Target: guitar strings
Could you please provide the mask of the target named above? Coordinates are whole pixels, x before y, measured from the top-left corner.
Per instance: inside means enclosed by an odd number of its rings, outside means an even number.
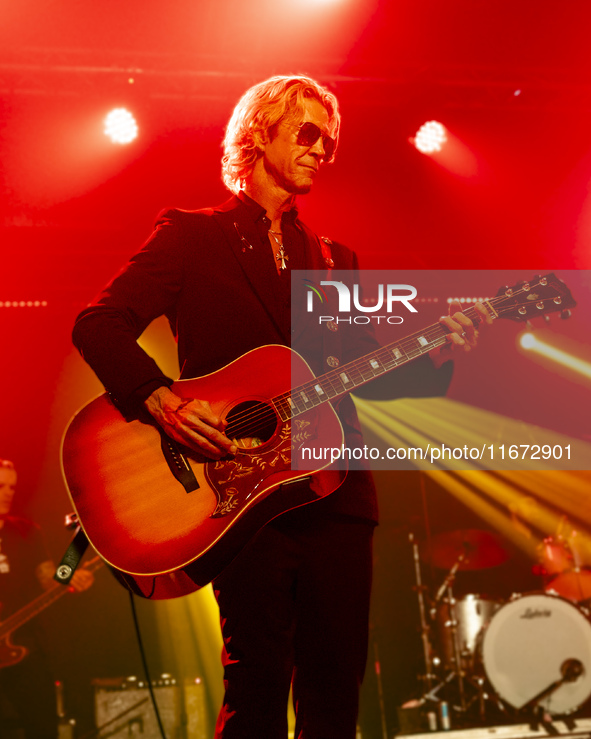
[[[356,371],[361,374],[361,380],[355,381],[355,387],[394,368],[375,370],[367,366],[367,357],[385,357],[393,348],[400,348],[408,355],[408,348],[416,351],[415,342],[422,337],[428,338],[428,345],[420,348],[419,353],[424,354],[442,343],[437,340],[446,336],[449,332],[440,322],[430,326],[422,332],[418,332],[401,340],[398,344],[394,342],[378,350],[374,353],[353,361],[342,367],[326,374],[314,380],[279,397],[279,399],[288,399],[293,393],[304,391],[310,392],[317,384],[323,385],[323,381],[328,381],[332,390],[335,390],[333,380],[337,382],[336,395],[347,391],[339,377],[343,372],[351,374]],[[515,303],[515,297],[536,287],[541,283],[531,284],[527,290],[523,287],[509,295],[504,294],[487,300],[488,305],[499,307],[494,318],[509,312],[514,312],[522,307],[531,307],[531,302]],[[471,318],[480,318],[474,307],[470,307],[463,313]],[[370,369],[372,375],[366,379],[360,369]],[[395,364],[404,364],[412,358],[407,356]],[[505,308],[500,305],[504,302],[511,302]]]
[[[349,374],[361,375],[360,379],[354,381],[355,387],[388,371],[384,367],[384,359],[391,351],[390,347],[402,348],[406,355],[410,348],[416,349],[416,341],[419,337],[423,336],[429,340],[429,345],[422,348],[424,353],[436,347],[438,338],[442,344],[448,332],[442,324],[436,323],[429,327],[424,331],[416,333],[404,339],[399,343],[393,343],[380,348],[368,357],[382,357],[382,366],[379,371],[374,370],[369,366],[367,356],[356,359],[341,368],[325,374],[318,378],[314,378],[301,386],[271,399],[270,403],[279,410],[289,411],[289,415],[297,415],[301,412],[290,404],[289,399],[296,393],[316,394],[315,387],[319,384],[323,387],[329,386],[326,401],[346,392],[345,386],[339,375],[347,370]],[[276,421],[275,414],[269,405],[262,403],[260,405],[237,414],[232,420],[231,425],[233,431],[232,436],[264,428],[267,424]],[[464,312],[469,317],[477,317],[475,309],[470,308]],[[362,370],[371,370],[371,377],[365,378]],[[396,364],[403,364],[410,360],[405,356],[403,362],[397,361]],[[325,401],[321,400],[317,405]]]
[[[287,416],[286,420],[311,408],[304,408],[302,412],[289,401],[295,393],[319,396],[315,389],[319,384],[328,397],[320,399],[320,403],[312,404],[312,408],[320,404],[347,392],[345,384],[341,378],[342,374],[358,376],[352,380],[356,387],[394,368],[384,366],[391,363],[392,348],[398,349],[408,356],[409,351],[416,351],[416,341],[423,336],[427,341],[427,345],[419,347],[419,353],[423,354],[443,343],[449,332],[444,325],[438,322],[401,340],[387,345],[366,356],[356,359],[340,368],[315,378],[292,390],[270,399],[268,404],[262,402],[251,408],[235,415],[228,426],[228,432],[235,436],[243,435],[262,430],[277,421],[277,413],[281,418],[281,409]],[[531,307],[531,302],[515,303],[515,298],[526,291],[521,288],[510,295],[497,296],[486,301],[490,305],[495,307],[496,317],[517,310],[522,307]],[[475,308],[470,307],[463,313],[470,318],[479,318]],[[369,364],[370,357],[380,359],[380,367],[376,369]],[[394,362],[395,366],[406,363],[411,357],[406,356]],[[502,302],[511,302],[506,307],[502,306]],[[369,370],[370,376],[366,376]]]
[[[361,375],[361,380],[355,381],[355,387],[387,371],[383,366],[385,363],[382,359],[382,366],[380,371],[371,370],[371,377],[365,379],[361,370],[370,368],[367,357],[362,357],[346,365],[338,371],[330,372],[318,378],[311,380],[300,387],[271,399],[270,403],[279,410],[290,411],[289,416],[294,409],[288,401],[295,392],[307,392],[306,395],[315,393],[315,385],[328,383],[333,398],[343,393],[347,390],[339,376],[346,368],[352,374]],[[276,423],[275,413],[270,406],[261,402],[256,406],[235,415],[228,427],[227,432],[232,438],[242,435],[254,435],[248,432],[259,431],[271,423]],[[439,323],[429,327],[426,331],[415,334],[417,337],[435,334],[428,347],[424,347],[424,351],[429,351],[434,348],[436,339],[443,339],[448,332]],[[381,348],[369,356],[385,356],[388,352],[388,346]],[[412,337],[407,337],[399,346],[411,346]]]

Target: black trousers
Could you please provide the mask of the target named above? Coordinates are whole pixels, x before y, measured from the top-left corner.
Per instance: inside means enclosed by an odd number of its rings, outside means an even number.
[[[367,657],[369,603],[371,583],[373,525],[352,519],[337,520],[315,514],[313,504],[284,515],[262,529],[225,571],[213,583],[220,610],[224,645],[223,654],[225,695],[216,728],[217,739],[287,739],[287,696],[292,683],[296,721],[295,739],[355,739],[359,692]]]

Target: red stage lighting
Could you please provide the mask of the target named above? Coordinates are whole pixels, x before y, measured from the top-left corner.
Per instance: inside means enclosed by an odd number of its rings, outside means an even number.
[[[0,308],[31,308],[48,307],[48,302],[45,300],[42,301],[40,300],[31,301],[33,300],[18,300],[20,301],[10,300],[4,301],[0,300]]]
[[[134,117],[129,111],[124,108],[115,108],[106,117],[104,123],[104,134],[109,137],[113,143],[122,144],[128,144],[136,138],[138,133],[138,128],[137,123]]]
[[[428,154],[441,151],[444,144],[447,140],[446,130],[442,124],[433,120],[423,124],[417,132],[412,142],[419,151],[423,153]]]

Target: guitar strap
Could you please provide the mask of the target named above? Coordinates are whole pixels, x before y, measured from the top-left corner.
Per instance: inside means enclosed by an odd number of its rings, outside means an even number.
[[[320,237],[320,242],[321,252],[326,265],[328,269],[330,275],[330,271],[334,266],[334,262],[332,258],[331,241],[328,237]]]
[[[64,586],[69,584],[89,544],[89,540],[79,524],[75,530],[73,538],[57,568],[53,578],[58,582]]]
[[[312,250],[312,268],[320,271],[324,266],[326,270],[326,279],[331,280],[331,272],[335,265],[332,255],[332,240],[324,236],[320,237],[308,227],[305,223],[299,222],[305,233],[312,248],[315,244],[318,248]],[[338,329],[338,324],[333,321],[324,325],[328,330],[322,332],[322,360],[324,371],[328,368],[333,368],[339,365],[343,352],[341,333]]]
[[[310,244],[316,243],[319,247],[322,258],[323,261],[328,270],[328,276],[330,276],[330,271],[334,266],[334,262],[332,258],[332,248],[331,250],[332,241],[327,237],[320,237],[314,232],[304,223],[298,220],[298,223],[306,235]]]

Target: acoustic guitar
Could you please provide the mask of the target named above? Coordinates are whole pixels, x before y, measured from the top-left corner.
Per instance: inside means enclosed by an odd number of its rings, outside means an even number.
[[[303,446],[342,447],[344,434],[333,406],[343,395],[445,343],[448,329],[437,323],[316,378],[303,358],[291,349],[280,345],[263,346],[245,354],[218,371],[202,377],[175,382],[170,389],[180,397],[207,399],[215,413],[227,421],[227,437],[238,440],[237,454],[215,462],[171,440],[150,417],[126,420],[104,393],[76,413],[65,433],[62,449],[63,473],[80,522],[92,545],[126,587],[147,598],[168,598],[187,594],[210,582],[264,524],[282,513],[325,497],[340,485],[347,471],[332,468],[330,460],[300,459]],[[521,321],[555,311],[567,311],[576,305],[567,286],[552,273],[499,291],[498,296],[483,302],[490,316]],[[469,318],[478,318],[473,306],[464,312]]]

